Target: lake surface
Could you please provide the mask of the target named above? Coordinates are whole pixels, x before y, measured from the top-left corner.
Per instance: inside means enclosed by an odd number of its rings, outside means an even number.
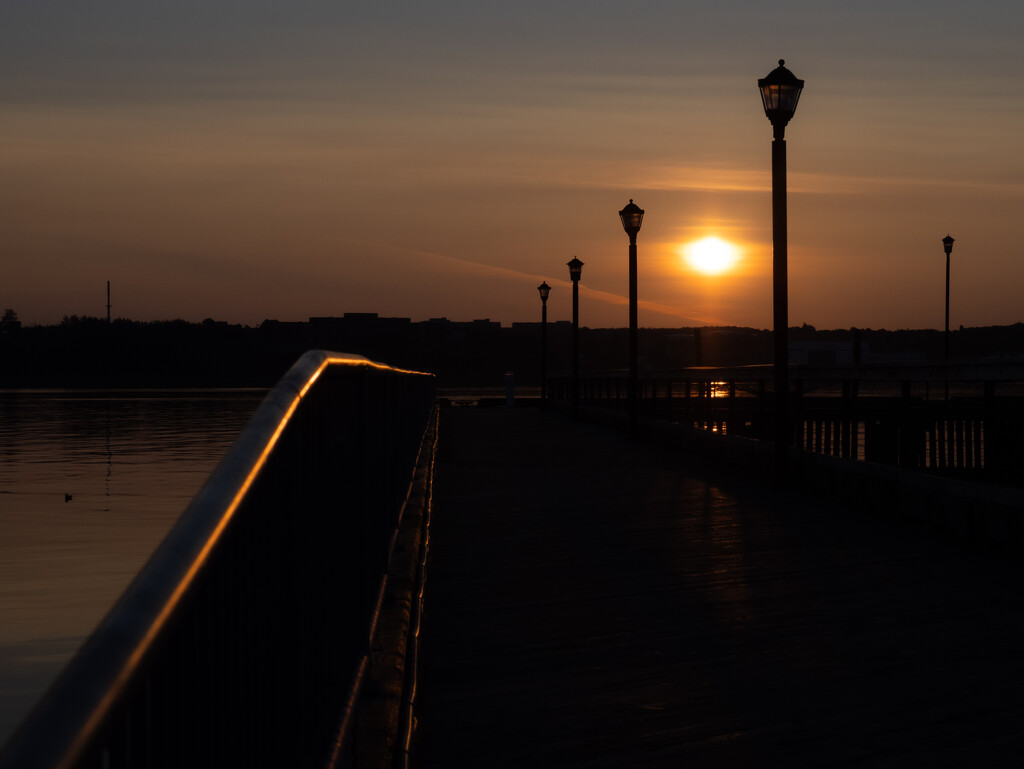
[[[266,393],[262,390],[228,391],[119,392],[43,391],[0,392],[0,745],[4,742],[65,663],[104,616],[171,527],[240,432]]]

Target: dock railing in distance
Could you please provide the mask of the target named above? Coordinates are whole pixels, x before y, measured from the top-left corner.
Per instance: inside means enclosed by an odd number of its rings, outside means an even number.
[[[132,584],[0,753],[1,769],[74,767],[325,766],[332,757],[343,765],[353,702],[357,700],[393,543],[421,451],[433,451],[434,377],[379,365],[359,356],[312,351],[303,356],[264,400],[244,431]]]
[[[790,372],[790,442],[794,450],[987,483],[1022,486],[1017,469],[1024,456],[1024,364],[976,363],[946,366],[924,365],[875,365],[793,366]],[[774,394],[770,366],[698,367],[642,377],[638,388],[640,417],[649,420],[672,423],[720,435],[773,441]],[[581,381],[583,407],[613,423],[620,424],[626,408],[624,373],[586,376]],[[550,378],[546,386],[551,407],[569,403],[569,379]]]

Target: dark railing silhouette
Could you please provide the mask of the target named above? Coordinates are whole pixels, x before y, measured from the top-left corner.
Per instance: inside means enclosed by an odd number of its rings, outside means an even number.
[[[1019,483],[1017,469],[1024,458],[1024,370],[1019,366],[976,365],[952,367],[793,367],[790,374],[790,431],[792,447],[815,453],[988,482]],[[713,432],[773,441],[774,396],[770,366],[722,368],[692,368],[664,375],[643,377],[639,387],[640,416],[677,423]],[[625,412],[627,385],[624,374],[582,376],[580,383],[580,401],[585,407]],[[548,381],[548,400],[571,402],[572,382],[567,376]]]
[[[363,358],[313,351],[302,357],[265,399],[244,431],[139,575],[8,743],[0,757],[0,767],[328,766],[345,763],[355,703],[363,680],[396,529],[409,498],[415,467],[433,447],[430,437],[435,427],[433,377],[379,365]]]

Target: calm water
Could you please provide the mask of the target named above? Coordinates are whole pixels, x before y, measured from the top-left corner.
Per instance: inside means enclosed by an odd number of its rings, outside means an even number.
[[[262,400],[264,391],[160,391],[124,393],[46,392],[0,393],[0,745],[129,583],[197,491]]]

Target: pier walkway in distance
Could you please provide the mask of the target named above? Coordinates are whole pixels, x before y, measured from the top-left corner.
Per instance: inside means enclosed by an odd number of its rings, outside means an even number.
[[[794,494],[784,494],[701,459],[534,408],[449,408],[441,414],[440,458],[432,519],[417,712],[418,728],[413,765],[423,769],[469,767],[807,767],[1012,766],[1024,759],[1024,567],[1008,555],[975,552],[920,524],[902,522],[893,511],[846,510]]]

